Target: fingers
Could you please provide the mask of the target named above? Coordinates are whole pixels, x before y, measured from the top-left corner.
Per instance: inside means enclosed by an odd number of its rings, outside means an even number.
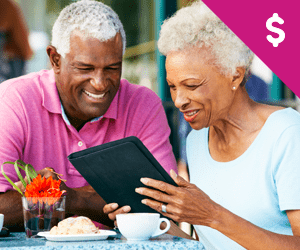
[[[108,214],[109,219],[115,221],[116,219],[116,215],[118,214],[122,214],[127,213],[131,211],[131,207],[129,206],[124,206],[118,209],[119,205],[116,203],[111,203],[104,206],[103,211],[106,214]]]
[[[25,192],[26,189],[23,185],[21,181],[16,182],[14,184],[22,191],[20,192]],[[27,178],[25,177],[24,179],[26,183],[27,185],[28,183]]]
[[[146,196],[147,196],[154,199],[155,200],[160,201],[160,203],[170,203],[168,202],[172,201],[172,196],[160,191],[147,188],[136,188],[135,191],[140,194]]]
[[[176,192],[176,187],[172,185],[165,182],[156,180],[149,178],[141,178],[140,180],[143,184],[147,186],[152,187],[165,193],[171,194],[175,194]]]
[[[162,205],[165,203],[163,203],[149,199],[144,199],[143,198],[142,203],[150,207],[163,215],[168,217],[175,221],[179,220],[179,219],[175,212],[176,211],[176,207],[175,210],[173,206],[169,204],[165,204],[166,206],[166,212],[163,212],[162,209]]]
[[[48,168],[48,167],[43,169],[38,171],[37,170],[37,174],[40,174],[42,178],[45,177],[46,179],[50,177],[51,175],[54,180],[58,180],[57,175],[52,172],[54,171],[50,170],[52,168]]]
[[[141,202],[146,205],[150,207],[160,213],[164,215],[166,215],[168,211],[165,214],[162,210],[162,206],[164,203],[159,202],[149,199],[143,199]]]
[[[168,194],[175,195],[178,191],[178,187],[176,187],[172,185],[165,182],[156,180],[149,178],[141,178],[141,181],[144,185],[155,188],[156,189]],[[188,187],[192,185],[181,177],[176,174],[174,170],[172,170],[171,169],[170,174],[172,178],[179,187]]]
[[[112,213],[114,211],[118,208],[118,204],[116,203],[109,203],[111,204],[106,204],[103,209],[103,212],[106,214]]]

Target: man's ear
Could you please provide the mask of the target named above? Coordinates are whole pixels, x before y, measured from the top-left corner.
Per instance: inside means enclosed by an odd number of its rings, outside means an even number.
[[[49,57],[52,68],[54,71],[54,73],[58,74],[60,72],[61,64],[61,55],[57,53],[57,51],[55,47],[51,45],[48,45],[46,49],[48,56]]]
[[[238,67],[236,68],[236,72],[235,74],[232,78],[232,89],[234,86],[236,90],[237,89],[241,83],[242,83],[245,76],[245,71],[246,71],[244,67]]]

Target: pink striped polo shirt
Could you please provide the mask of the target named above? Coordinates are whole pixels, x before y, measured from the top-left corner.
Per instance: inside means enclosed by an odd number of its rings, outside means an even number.
[[[37,73],[32,73],[25,76],[9,80],[0,85],[0,164],[6,161],[13,161],[20,159],[27,163],[31,163],[37,171],[48,166],[54,168],[56,172],[63,174],[63,179],[67,180],[66,184],[71,188],[83,187],[88,184],[66,157],[73,152],[126,137],[135,136],[140,139],[168,173],[172,169],[177,171],[176,163],[169,140],[170,130],[160,98],[152,91],[145,87],[131,84],[126,80],[121,80],[120,87],[107,112],[99,120],[87,122],[79,132],[63,118],[60,99],[57,90],[53,71],[44,70]],[[14,182],[18,180],[13,165],[5,165],[4,169],[7,174]],[[1,174],[0,177],[0,192],[4,192],[13,188]]]

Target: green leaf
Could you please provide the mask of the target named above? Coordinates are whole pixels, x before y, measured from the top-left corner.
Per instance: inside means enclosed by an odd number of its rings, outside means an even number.
[[[20,189],[15,185],[5,173],[3,169],[3,165],[6,164],[14,164],[14,162],[4,162],[1,166],[1,170],[2,174],[6,179],[14,188],[15,190],[19,192],[23,197],[24,195]]]
[[[29,185],[31,182],[31,180],[29,170],[30,172],[28,165],[25,165],[25,172]]]
[[[37,173],[36,172],[31,164],[26,164],[25,167],[25,172],[29,183],[31,183],[32,179],[35,179],[33,178],[37,177]]]
[[[19,168],[25,171],[25,173],[29,183],[31,183],[32,179],[34,179],[37,175],[36,171],[35,170],[31,164],[27,164],[21,160],[15,160],[17,161],[13,162],[8,161],[3,163],[1,167],[1,170],[2,174],[6,179],[15,189],[16,190],[24,196],[22,192],[10,179],[5,173],[3,168],[4,164],[13,164],[18,177],[25,188],[26,188],[26,184],[27,185],[23,177],[20,172]]]
[[[23,169],[18,163],[18,162],[17,160],[14,164],[15,170],[18,176],[18,177],[22,183],[24,187],[25,189],[27,184],[28,183],[26,183],[19,170],[19,166],[22,170]]]
[[[19,167],[20,168],[25,171],[25,167],[26,163],[25,164],[22,160],[18,160],[14,162],[17,163]]]

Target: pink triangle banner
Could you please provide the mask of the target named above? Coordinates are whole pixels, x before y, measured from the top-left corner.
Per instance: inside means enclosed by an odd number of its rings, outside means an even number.
[[[258,57],[300,98],[300,77],[299,75],[300,69],[300,0],[253,0],[249,1],[245,0],[202,0]]]

